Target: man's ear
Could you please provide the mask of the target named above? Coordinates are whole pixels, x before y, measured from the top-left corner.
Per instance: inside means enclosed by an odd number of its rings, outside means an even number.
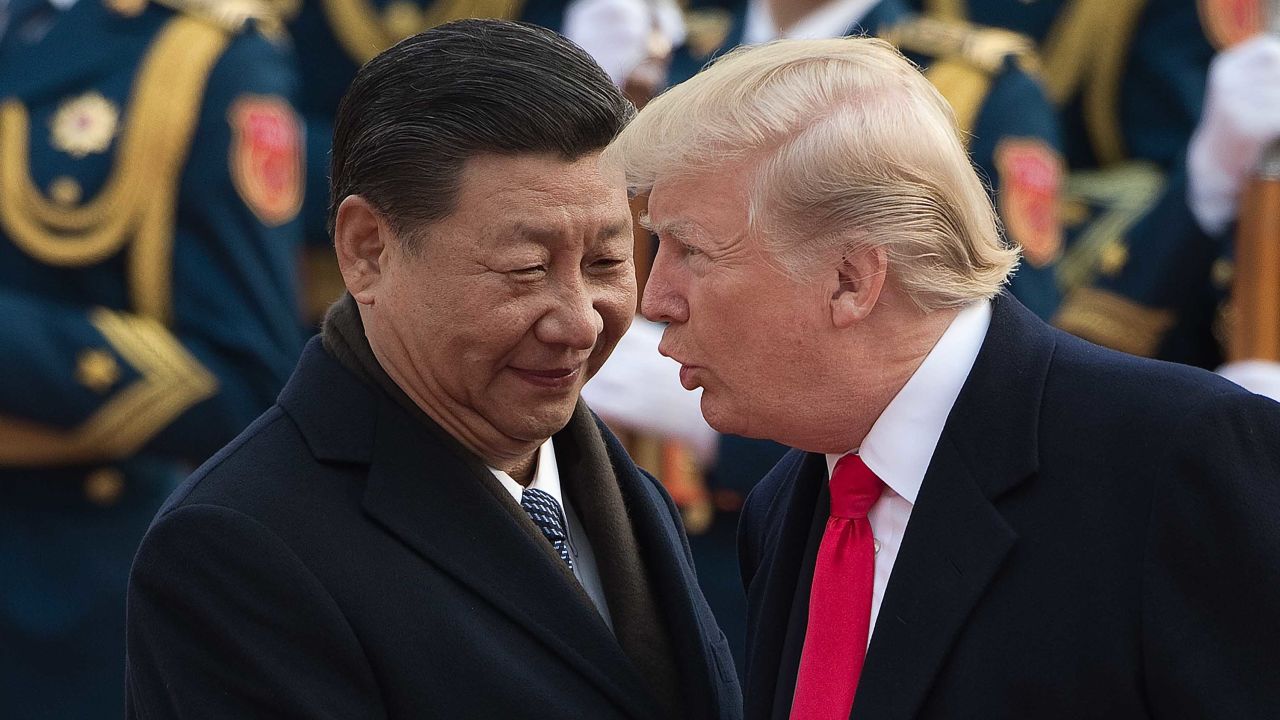
[[[360,195],[350,195],[341,202],[335,219],[334,232],[335,250],[340,271],[347,289],[360,304],[370,305],[374,304],[375,290],[383,270],[384,254],[389,242],[391,230],[370,202]]]
[[[870,313],[879,299],[885,283],[887,271],[887,258],[883,249],[878,247],[867,247],[852,252],[843,257],[837,267],[837,286],[831,297],[832,322],[838,328],[847,328],[865,319]]]

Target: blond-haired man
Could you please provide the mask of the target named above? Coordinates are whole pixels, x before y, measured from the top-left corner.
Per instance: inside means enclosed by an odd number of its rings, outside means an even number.
[[[648,318],[669,323],[660,350],[680,362],[683,385],[702,388],[702,413],[718,431],[773,439],[796,448],[755,489],[744,512],[739,551],[749,607],[746,705],[748,718],[991,718],[1273,717],[1280,711],[1280,625],[1274,618],[1280,592],[1280,407],[1205,372],[1116,354],[1050,329],[1001,290],[1018,258],[1001,240],[991,206],[961,146],[948,104],[890,45],[870,39],[780,42],[735,52],[649,105],[605,153],[626,168],[631,186],[650,191],[649,222],[662,241],[641,307]]]

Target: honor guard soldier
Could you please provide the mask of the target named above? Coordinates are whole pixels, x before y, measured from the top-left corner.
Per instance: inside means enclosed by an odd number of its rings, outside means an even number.
[[[1067,296],[1054,323],[1091,341],[1128,352],[1214,368],[1223,358],[1214,334],[1217,300],[1230,282],[1230,263],[1216,261],[1222,256],[1221,228],[1207,227],[1188,202],[1188,191],[1200,181],[1186,163],[1187,144],[1202,114],[1208,67],[1217,47],[1224,46],[1229,18],[1257,3],[1253,0],[1050,0],[924,0],[929,14],[1001,25],[1035,38],[1042,54],[1046,87],[1062,118],[1069,179],[1063,219],[1068,231],[1068,247],[1058,273]]]
[[[621,88],[642,63],[656,37],[669,46],[684,37],[679,12],[671,0],[269,0],[289,19],[288,29],[295,43],[301,78],[299,109],[305,121],[308,165],[306,199],[303,210],[306,250],[303,257],[302,304],[308,324],[314,325],[344,289],[325,225],[331,137],[338,105],[357,69],[371,58],[405,38],[445,22],[467,18],[492,18],[529,22],[560,32],[585,49]]]
[[[1219,242],[1220,257],[1212,264],[1209,279],[1213,301],[1224,296],[1213,328],[1228,362],[1216,371],[1252,391],[1280,401],[1280,2],[1272,0],[1264,7],[1255,0],[1227,4],[1219,2],[1202,7],[1202,14],[1222,49],[1210,64],[1205,109],[1188,148],[1189,203],[1200,226]]]
[[[299,353],[294,275],[302,185],[301,127],[292,107],[296,78],[271,13],[254,0],[9,0],[0,20],[0,423],[0,718],[115,718],[123,709],[125,584],[134,551],[155,512],[183,475],[232,438],[272,402]]]

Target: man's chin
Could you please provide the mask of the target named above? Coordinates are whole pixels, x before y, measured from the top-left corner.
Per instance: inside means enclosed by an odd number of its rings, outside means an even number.
[[[741,416],[728,410],[704,389],[700,402],[700,409],[704,419],[710,427],[720,434],[741,434]]]
[[[575,392],[572,402],[566,401],[562,403],[542,403],[532,407],[528,407],[522,412],[516,410],[518,404],[505,407],[505,418],[499,426],[509,436],[532,442],[543,442],[566,426],[572,417],[578,396]],[[498,408],[499,412],[503,412],[504,408]]]

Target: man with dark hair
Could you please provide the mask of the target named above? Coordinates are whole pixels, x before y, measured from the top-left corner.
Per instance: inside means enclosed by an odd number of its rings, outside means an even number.
[[[339,113],[334,134],[330,225],[348,294],[333,306],[275,407],[193,476],[166,504],[145,538],[131,575],[128,610],[128,717],[737,718],[742,706],[726,643],[699,592],[677,511],[658,483],[632,463],[610,433],[579,400],[580,386],[598,369],[628,325],[635,305],[629,214],[622,173],[599,163],[600,153],[631,117],[632,109],[588,55],[550,31],[504,21],[463,21],[415,35],[370,61],[357,75]]]

